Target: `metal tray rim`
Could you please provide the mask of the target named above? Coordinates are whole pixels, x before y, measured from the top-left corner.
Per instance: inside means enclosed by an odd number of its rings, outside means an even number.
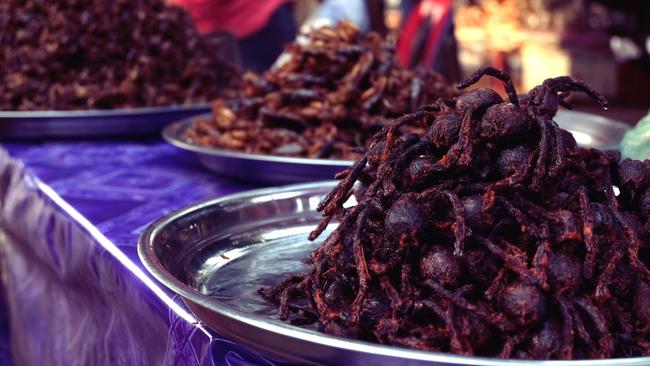
[[[81,117],[85,118],[94,117],[111,117],[130,116],[144,114],[154,114],[167,113],[177,111],[182,111],[203,110],[210,107],[211,103],[198,103],[196,104],[176,105],[153,107],[119,108],[120,109],[100,109],[78,110],[47,110],[25,111],[20,111],[0,110],[0,120],[10,118],[14,119],[27,118],[31,119],[38,118],[70,118]]]
[[[139,238],[137,248],[138,254],[144,266],[150,273],[155,278],[171,290],[192,302],[228,318],[275,333],[280,333],[285,336],[335,348],[418,361],[442,362],[457,365],[500,366],[505,364],[514,365],[576,366],[635,365],[650,365],[650,357],[641,357],[598,360],[572,360],[568,361],[552,360],[509,360],[481,357],[468,356],[412,350],[360,341],[341,338],[289,325],[272,323],[259,316],[243,314],[228,307],[220,305],[217,301],[193,289],[177,279],[167,271],[157,259],[153,249],[153,240],[159,231],[167,225],[191,212],[200,210],[208,206],[223,204],[232,201],[281,193],[288,193],[298,191],[306,191],[329,186],[334,187],[336,181],[321,181],[317,182],[251,190],[204,201],[178,210],[160,218],[148,226]]]
[[[196,118],[205,118],[210,116],[210,114],[202,114],[204,115],[195,116],[173,123],[165,127],[162,132],[163,139],[172,145],[184,150],[205,155],[261,161],[298,164],[338,166],[345,167],[353,165],[353,161],[349,160],[321,159],[277,156],[230,151],[225,149],[221,149],[204,147],[186,142],[179,137],[180,133],[190,126]]]

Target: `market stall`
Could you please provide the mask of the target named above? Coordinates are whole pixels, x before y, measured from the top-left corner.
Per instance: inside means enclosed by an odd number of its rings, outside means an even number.
[[[535,62],[550,66],[536,45],[550,43],[559,54],[565,51],[564,38],[548,29],[536,39],[522,26],[522,14],[489,1],[456,5],[449,1],[421,1],[412,9],[378,1],[325,2],[295,24],[302,30],[294,41],[268,52],[281,55],[267,71],[245,70],[246,44],[291,30],[281,26],[292,6],[288,1],[269,2],[256,16],[237,18],[236,10],[216,1],[208,9],[175,0],[201,22],[199,33],[187,11],[158,0],[120,1],[82,0],[46,3],[9,1],[0,5],[0,52],[0,365],[265,365],[298,364],[502,365],[512,361],[539,364],[650,365],[650,269],[650,170],[645,159],[647,122],[630,129],[635,120],[617,121],[617,116],[570,111],[573,104],[606,108],[622,99],[608,69],[589,76],[595,86],[573,77],[532,72]],[[475,45],[490,48],[488,60],[511,73],[482,64],[465,73]],[[612,68],[616,65],[603,41],[596,46],[571,38]],[[233,22],[206,19],[218,9],[232,11]],[[225,35],[217,25],[248,26]],[[523,60],[528,69],[517,73],[516,60]],[[586,61],[569,55],[572,66]],[[453,14],[467,14],[459,23]],[[263,12],[266,22],[254,23]]]

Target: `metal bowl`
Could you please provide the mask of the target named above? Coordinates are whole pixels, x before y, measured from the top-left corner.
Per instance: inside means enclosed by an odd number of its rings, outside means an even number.
[[[100,137],[126,135],[158,134],[165,125],[174,121],[210,111],[211,107],[209,104],[196,104],[192,105],[105,110],[65,111],[0,111],[0,136],[12,138],[81,137]]]
[[[333,179],[335,174],[352,165],[352,161],[342,160],[298,158],[267,155],[245,153],[200,146],[186,142],[183,136],[184,132],[195,122],[196,116],[167,126],[163,131],[162,136],[169,143],[181,149],[194,153],[202,164],[210,170],[222,176],[239,180],[267,184],[283,184]],[[209,114],[198,117],[201,118],[210,118]]]
[[[220,334],[256,351],[274,361],[304,364],[359,365],[479,365],[489,366],[526,365],[563,366],[650,365],[650,357],[619,359],[571,361],[522,361],[460,356],[449,354],[418,351],[340,338],[321,333],[314,329],[292,326],[275,318],[276,310],[260,298],[256,291],[260,287],[274,285],[289,274],[304,271],[307,267],[303,260],[320,242],[310,242],[305,238],[321,218],[315,210],[321,197],[332,189],[336,182],[323,182],[250,191],[200,203],[173,213],[155,222],[146,229],[138,242],[138,251],[143,264],[153,276],[183,298],[190,309],[204,322]],[[334,229],[335,224],[331,224],[321,239]]]

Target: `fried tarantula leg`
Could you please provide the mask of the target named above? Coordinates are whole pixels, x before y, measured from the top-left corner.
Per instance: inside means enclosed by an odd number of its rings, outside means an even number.
[[[410,281],[412,271],[412,267],[411,262],[407,259],[402,265],[400,276],[401,287],[400,289],[402,297],[407,300],[407,306],[413,300],[410,300],[410,295],[413,291]],[[403,257],[408,258],[411,250],[407,249]]]
[[[570,110],[572,110],[574,106],[573,105],[573,104],[566,100],[571,94],[571,92],[562,92],[558,93],[558,103],[562,106]]]
[[[390,124],[389,129],[386,135],[393,137],[395,132],[396,131],[403,126],[418,121],[422,118],[426,116],[431,114],[431,112],[425,109],[420,109],[412,113],[400,117],[395,120]]]
[[[446,316],[449,320],[448,326],[450,333],[450,345],[452,352],[463,355],[473,355],[473,353],[470,346],[466,346],[467,342],[463,342],[463,340],[459,333],[456,324],[453,320],[455,315],[454,306],[450,303],[448,307],[447,306]]]
[[[348,193],[365,167],[367,163],[368,158],[364,156],[355,162],[351,169],[350,173],[329,193],[325,196],[316,209],[322,212],[324,216],[330,216],[348,199]],[[309,237],[317,237],[320,233],[316,234],[312,233]]]
[[[551,78],[545,80],[542,85],[546,86],[553,91],[561,93],[576,91],[585,93],[597,101],[605,109],[607,109],[609,104],[606,98],[593,89],[583,81],[569,76],[562,76],[560,77]]]
[[[578,192],[579,196],[580,209],[583,223],[583,235],[587,253],[585,258],[583,271],[587,279],[592,277],[598,252],[598,248],[594,240],[593,231],[593,219],[589,207],[589,200],[586,188],[582,187]]]
[[[474,139],[472,134],[473,130],[472,122],[474,122],[472,117],[471,112],[467,112],[466,115],[461,124],[458,141],[452,148],[456,147],[457,155],[457,163],[461,165],[466,167],[470,164],[473,151],[473,143]]]
[[[455,220],[456,220],[452,226],[454,233],[455,238],[454,245],[454,255],[459,257],[463,255],[464,251],[465,243],[466,238],[471,234],[471,229],[468,228],[465,222],[464,211],[464,207],[456,195],[450,192],[445,192],[452,204]]]
[[[326,251],[339,252],[343,249],[339,242],[342,230],[351,227],[355,221],[362,207],[358,205],[351,209],[348,215],[318,249],[312,253],[312,259],[315,265],[312,271],[312,276],[313,280],[311,284],[311,290],[314,300],[315,306],[321,316],[331,320],[340,314],[332,312],[323,300],[323,293],[321,279],[326,265],[328,264]]]
[[[410,348],[418,350],[427,351],[440,352],[440,349],[431,346],[428,340],[423,340],[420,335],[416,336],[397,336],[392,334],[387,336],[391,344],[396,345],[401,347]],[[444,335],[440,334],[437,336],[440,338],[446,336],[446,332]],[[431,337],[428,333],[426,337]]]
[[[332,216],[325,216],[319,223],[315,229],[311,232],[310,233],[308,237],[308,240],[312,241],[316,239],[327,227],[328,226],[330,221],[331,221]]]
[[[603,302],[611,298],[611,294],[608,287],[611,282],[611,277],[615,269],[617,264],[622,257],[624,252],[620,250],[622,245],[619,240],[614,244],[613,253],[609,258],[605,267],[602,271],[599,277],[595,292],[595,296],[598,301]]]
[[[448,191],[440,191],[436,188],[431,188],[419,194],[422,200],[426,200],[427,196],[432,195],[445,195],[451,204],[455,221],[452,225],[452,229],[455,237],[454,246],[454,255],[458,256],[462,256],[464,251],[464,244],[466,239],[471,233],[471,229],[468,228],[465,222],[464,206],[460,201],[457,195]]]
[[[355,324],[358,322],[361,309],[364,300],[368,289],[368,283],[371,279],[365,257],[362,239],[362,231],[365,226],[365,222],[368,220],[369,212],[368,208],[363,208],[359,214],[357,219],[353,242],[353,252],[359,284],[359,288],[356,296],[351,306],[351,322]]]
[[[432,280],[428,279],[423,284],[431,289],[439,295],[445,298],[460,307],[471,312],[474,312],[479,318],[488,323],[503,331],[511,331],[515,329],[514,324],[502,313],[489,311],[482,306],[469,303],[469,302],[462,297],[448,291],[440,284]]]
[[[433,112],[438,112],[444,109],[447,110],[450,108],[448,104],[455,103],[455,101],[454,100],[450,100],[446,98],[441,98],[430,104],[426,105],[419,106],[416,111]]]
[[[457,87],[460,89],[463,89],[478,82],[482,76],[487,75],[492,76],[500,80],[504,83],[504,87],[509,98],[510,102],[519,107],[519,100],[517,96],[516,90],[512,81],[509,75],[502,71],[490,66],[486,66],[479,69],[474,72],[466,79],[458,83]]]
[[[376,57],[371,53],[364,53],[359,59],[356,65],[342,78],[342,84],[344,87],[334,94],[341,100],[339,102],[347,100],[353,95],[357,95],[358,91],[357,89],[360,81],[367,76]]]
[[[388,161],[395,146],[395,132],[401,127],[407,124],[415,122],[431,113],[427,111],[420,110],[401,117],[392,122],[391,125],[375,135],[374,141],[378,142],[381,141],[382,136],[385,136],[386,143],[384,146],[381,160]],[[366,192],[365,196],[371,196],[375,195],[385,182],[386,177],[396,173],[393,168],[393,164],[386,164],[379,167],[377,171],[375,182],[369,186]]]
[[[589,357],[594,359],[597,352],[594,346],[594,342],[585,325],[583,320],[577,312],[577,310],[573,304],[571,304],[570,307],[573,319],[575,331],[578,338],[582,340],[585,345],[590,348],[590,353]]]
[[[636,343],[637,347],[640,349],[642,354],[650,354],[650,341],[638,338],[635,343]]]
[[[629,241],[628,250],[628,255],[631,266],[644,278],[647,280],[650,278],[650,271],[640,259],[638,254],[641,247],[641,242],[636,232],[633,227],[623,215],[617,210],[612,210],[613,213]]]
[[[543,185],[543,181],[547,171],[546,162],[547,157],[549,148],[549,135],[547,122],[544,120],[535,116],[533,118],[537,123],[540,129],[541,136],[538,155],[534,170],[534,174],[532,179],[531,188],[536,191],[539,191]]]
[[[290,297],[298,288],[299,284],[293,284],[288,286],[281,292],[280,297],[280,303],[278,311],[278,318],[285,321],[288,317],[289,311],[289,303]]]
[[[289,302],[292,293],[300,290],[308,280],[308,276],[293,275],[286,279],[281,283],[273,288],[263,289],[259,289],[258,293],[267,299],[279,305],[278,319],[285,320],[288,318],[290,305]],[[278,298],[278,294],[280,294],[279,300]]]
[[[494,189],[488,187],[484,192],[482,196],[482,200],[481,217],[486,223],[491,224],[493,220],[489,212],[494,206],[496,202],[496,193]]]
[[[552,162],[548,172],[549,176],[554,177],[558,175],[556,174],[560,171],[564,164],[564,155],[565,147],[564,140],[561,135],[559,127],[554,121],[550,121],[548,124],[550,127],[554,140],[554,145]]]
[[[633,322],[629,313],[626,312],[618,303],[614,298],[613,300],[608,302],[608,305],[612,308],[611,312],[616,320],[616,321],[622,330],[624,334],[628,335],[628,336],[632,334],[633,330]]]
[[[271,288],[260,288],[257,292],[265,298],[273,302],[277,302],[277,295],[282,292],[286,288],[293,284],[298,283],[303,280],[304,276],[302,275],[294,275],[287,278],[280,283],[275,286]]]
[[[388,276],[385,275],[380,278],[380,285],[382,289],[391,301],[391,307],[393,311],[398,310],[402,303],[402,299],[397,290],[392,285]]]
[[[501,268],[490,286],[484,293],[484,297],[489,301],[491,301],[494,297],[500,290],[503,286],[506,270],[505,268]]]
[[[516,192],[515,193],[513,199],[517,201],[519,205],[519,209],[527,212],[528,216],[530,216],[536,221],[544,223],[553,220],[553,216],[546,211],[545,209],[530,201],[526,200],[524,196]],[[540,237],[544,237],[544,236],[548,237],[548,226],[546,226],[546,235],[544,232],[544,224],[540,224],[540,228],[535,229],[545,235],[537,236]]]
[[[588,300],[583,297],[578,297],[575,302],[581,309],[587,313],[592,320],[597,330],[600,335],[599,340],[599,358],[609,358],[612,356],[614,349],[614,341],[608,329],[606,319],[600,310]]]
[[[545,284],[525,265],[525,253],[520,251],[515,254],[510,254],[488,239],[478,236],[473,237],[492,253],[504,261],[505,266],[522,277],[535,284],[542,286]],[[508,249],[517,250],[514,246],[510,245]]]
[[[527,232],[534,236],[542,230],[535,224],[529,220],[528,220],[526,215],[522,211],[509,201],[502,197],[497,197],[496,201],[503,207],[506,211],[520,226],[522,232]]]
[[[398,171],[402,171],[405,164],[409,163],[416,157],[423,154],[428,150],[434,146],[430,141],[423,140],[413,145],[409,146],[404,152],[400,158],[396,163],[395,170]]]
[[[505,359],[510,357],[514,348],[518,345],[523,341],[525,337],[525,333],[521,333],[513,335],[508,335],[501,350],[497,356],[499,358]]]
[[[456,352],[462,354],[473,354],[473,350],[471,350],[471,345],[469,348],[470,353],[464,353],[468,351],[464,348],[464,343],[461,341],[459,333],[455,326],[455,323],[453,317],[453,311],[449,311],[454,306],[449,302],[447,307],[448,311],[443,310],[439,305],[432,301],[424,299],[419,302],[421,304],[427,307],[433,311],[437,316],[443,320],[447,329],[449,333],[449,345],[453,352]]]
[[[554,296],[559,305],[563,324],[562,327],[562,336],[563,340],[561,348],[561,353],[564,359],[570,360],[573,359],[573,354],[574,334],[573,327],[574,329],[573,313],[571,307],[569,303],[565,298],[558,294]]]
[[[533,258],[533,267],[531,271],[536,278],[540,281],[543,289],[548,290],[547,275],[547,270],[549,255],[551,252],[551,244],[549,240],[549,230],[547,224],[542,224],[542,237],[538,244],[536,252]]]

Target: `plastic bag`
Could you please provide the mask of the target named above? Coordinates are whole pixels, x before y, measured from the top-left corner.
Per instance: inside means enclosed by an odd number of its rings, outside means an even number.
[[[622,153],[623,157],[641,160],[650,159],[650,112],[639,121],[635,127],[627,131],[620,144],[620,150]]]

